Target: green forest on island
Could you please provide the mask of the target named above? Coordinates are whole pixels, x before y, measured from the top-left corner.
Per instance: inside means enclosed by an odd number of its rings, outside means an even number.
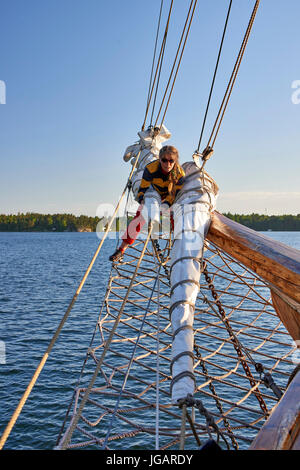
[[[103,231],[108,222],[108,218],[91,217],[83,215],[77,216],[70,214],[57,214],[20,213],[7,215],[0,214],[0,231],[14,232],[47,231],[59,232],[70,231],[87,231],[92,232],[97,231]],[[224,213],[225,216],[241,224],[258,231],[300,231],[300,214],[294,215],[270,215],[272,216],[257,214],[238,214]],[[111,230],[118,228],[122,230],[126,227],[127,221],[126,217],[121,217]]]

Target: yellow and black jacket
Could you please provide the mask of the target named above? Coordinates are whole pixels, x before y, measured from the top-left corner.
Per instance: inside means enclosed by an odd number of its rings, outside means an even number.
[[[161,167],[159,160],[155,160],[146,166],[144,171],[137,198],[139,203],[143,202],[144,195],[146,191],[151,185],[160,195],[162,199],[162,202],[166,203],[170,206],[172,205],[177,194],[183,186],[185,173],[183,169],[178,165],[180,173],[179,178],[175,186],[175,192],[174,196],[168,193],[168,187],[170,182],[168,179],[168,174],[164,173]]]

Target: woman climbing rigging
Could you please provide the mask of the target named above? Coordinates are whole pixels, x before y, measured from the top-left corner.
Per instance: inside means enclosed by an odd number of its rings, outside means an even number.
[[[161,148],[158,159],[152,162],[145,167],[142,180],[138,192],[137,199],[140,205],[135,216],[129,224],[126,231],[122,237],[122,243],[118,249],[109,257],[110,261],[116,262],[121,259],[126,248],[134,242],[140,231],[145,223],[145,219],[142,213],[144,205],[144,198],[147,191],[151,186],[157,192],[160,197],[162,204],[161,208],[162,212],[170,208],[174,201],[177,194],[180,190],[184,182],[184,172],[179,163],[179,156],[178,151],[175,147],[167,145]]]

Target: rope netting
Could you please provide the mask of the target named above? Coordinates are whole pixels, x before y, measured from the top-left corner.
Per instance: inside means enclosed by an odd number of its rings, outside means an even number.
[[[126,250],[122,263],[113,265],[104,300],[91,344],[88,350],[79,381],[67,412],[65,422],[58,439],[58,448],[155,449],[178,449],[180,444],[182,409],[170,401],[172,329],[169,316],[169,301],[170,297],[169,268],[170,239],[149,241],[145,251],[145,241],[140,239]],[[185,428],[185,449],[195,449],[211,436],[222,448],[239,449],[248,448],[279,399],[277,395],[284,392],[293,366],[292,355],[295,349],[290,336],[273,309],[267,284],[255,274],[207,241],[205,246],[200,289],[194,312],[194,371],[196,386],[194,406],[187,407],[188,417]],[[72,427],[81,402],[98,365],[98,373],[76,425]],[[109,344],[108,339],[114,326],[115,330]],[[136,265],[142,259],[137,273]],[[121,307],[122,315],[118,318]]]

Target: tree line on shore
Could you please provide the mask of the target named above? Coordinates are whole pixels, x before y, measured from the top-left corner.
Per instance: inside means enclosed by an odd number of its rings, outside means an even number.
[[[238,214],[224,213],[226,217],[231,219],[256,231],[300,231],[300,214],[294,215],[287,214],[285,215],[265,215],[254,213],[246,215],[242,214]]]
[[[0,231],[18,232],[27,231],[55,231],[59,232],[70,231],[87,231],[92,232],[105,230],[109,219],[107,218],[91,217],[83,215],[77,216],[70,214],[57,214],[20,213],[7,215],[0,214]],[[258,231],[300,231],[300,214],[294,215],[263,215],[254,213],[252,214],[238,214],[224,213],[225,216],[241,224]],[[120,217],[112,227],[112,230],[124,230],[128,221],[126,217]]]
[[[102,220],[98,217],[91,217],[83,215],[77,216],[70,214],[58,214],[22,213],[18,213],[17,215],[13,214],[7,215],[0,214],[0,231],[11,231],[15,232],[28,231],[56,231],[60,232],[67,231],[95,231],[99,222]]]

